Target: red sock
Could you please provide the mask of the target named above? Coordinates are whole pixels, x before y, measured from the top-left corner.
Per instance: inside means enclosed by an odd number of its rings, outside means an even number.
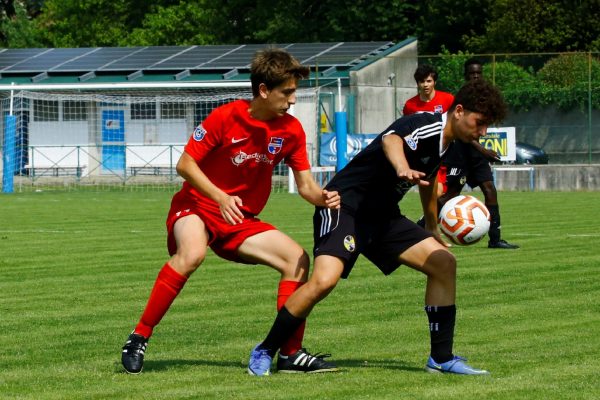
[[[279,352],[284,355],[290,355],[295,353],[302,348],[302,342],[303,340],[306,322],[303,322],[289,339],[284,343]],[[281,280],[279,284],[277,302],[277,310],[280,310],[284,305],[287,300],[298,288],[302,286],[305,282],[299,282],[286,280],[286,281]]]
[[[167,261],[160,271],[156,279],[145,309],[139,322],[134,331],[134,332],[142,335],[148,339],[152,334],[153,328],[157,325],[168,310],[172,303],[179,293],[187,281],[187,277],[180,274],[171,267]]]

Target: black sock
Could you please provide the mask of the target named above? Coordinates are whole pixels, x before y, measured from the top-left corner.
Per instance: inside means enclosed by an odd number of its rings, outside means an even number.
[[[490,243],[498,243],[501,237],[500,230],[500,220],[499,205],[486,205],[490,213],[490,226],[488,234]]]
[[[449,361],[453,358],[453,342],[455,322],[456,312],[456,305],[449,306],[424,306],[429,320],[431,344],[431,357],[438,363],[443,363]]]
[[[284,306],[279,311],[272,327],[270,331],[260,347],[267,350],[272,358],[280,348],[293,334],[296,330],[305,320],[305,318],[299,318],[292,315]]]

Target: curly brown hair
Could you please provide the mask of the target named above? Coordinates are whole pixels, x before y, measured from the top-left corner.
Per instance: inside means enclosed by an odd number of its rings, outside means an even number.
[[[448,111],[453,111],[458,104],[461,104],[465,110],[482,114],[486,120],[488,125],[501,122],[507,116],[507,106],[499,89],[494,85],[483,79],[471,81],[462,86],[456,95],[453,104]]]
[[[270,90],[275,87],[292,78],[298,79],[307,78],[310,72],[309,68],[300,64],[293,56],[283,49],[273,48],[267,48],[267,49],[257,52],[252,62],[250,70],[250,78],[252,86],[252,91],[255,98],[259,93],[259,84],[264,83]]]

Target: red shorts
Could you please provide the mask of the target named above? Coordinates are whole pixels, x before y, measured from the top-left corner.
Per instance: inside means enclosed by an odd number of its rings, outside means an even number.
[[[209,246],[216,254],[225,259],[241,263],[248,263],[239,257],[237,250],[242,243],[248,238],[262,232],[276,229],[275,227],[267,223],[261,221],[257,218],[251,215],[246,215],[242,222],[235,225],[230,224],[224,220],[217,205],[211,202],[201,202],[197,199],[192,198],[179,191],[173,198],[166,222],[168,235],[167,238],[167,245],[170,256],[176,253],[177,247],[173,231],[174,226],[177,220],[185,216],[193,214],[198,215],[204,223],[209,236]]]

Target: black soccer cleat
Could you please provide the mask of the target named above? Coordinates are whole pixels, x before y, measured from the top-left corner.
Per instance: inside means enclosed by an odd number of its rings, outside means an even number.
[[[138,374],[142,372],[143,367],[144,355],[147,347],[148,341],[144,336],[135,333],[131,333],[123,347],[122,356],[122,364],[127,373],[132,374]]]
[[[518,245],[512,244],[509,243],[504,240],[498,240],[500,241],[494,243],[490,242],[488,242],[488,248],[507,249],[518,249],[519,247]]]
[[[302,348],[294,354],[286,356],[280,354],[278,357],[277,366],[278,372],[283,373],[311,373],[334,372],[339,370],[336,365],[330,362],[325,361],[324,358],[329,357],[331,354],[319,354],[311,355],[306,349]]]

